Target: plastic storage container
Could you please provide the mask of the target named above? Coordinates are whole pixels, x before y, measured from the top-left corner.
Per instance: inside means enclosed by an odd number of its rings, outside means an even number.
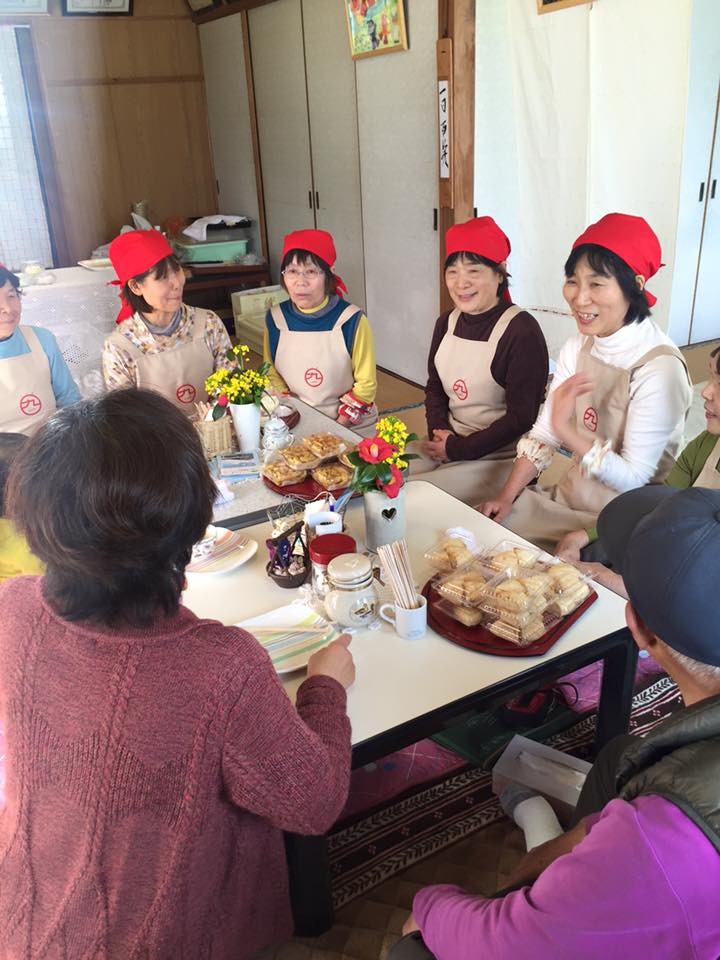
[[[217,262],[225,264],[237,263],[247,252],[248,239],[238,239],[218,241],[194,241],[188,237],[181,240],[176,240],[174,244],[179,258],[182,262],[199,264]]]

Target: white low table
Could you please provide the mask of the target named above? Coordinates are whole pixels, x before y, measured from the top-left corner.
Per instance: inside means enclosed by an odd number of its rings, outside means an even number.
[[[267,487],[261,478],[237,484],[231,487],[236,496],[234,500],[216,507],[213,516],[213,523],[234,529],[256,524],[267,519],[267,510],[280,504],[286,498]],[[349,446],[355,446],[362,438],[349,429],[340,425],[336,422],[294,396],[289,401],[300,412],[300,419],[297,426],[291,431],[296,441],[314,433],[328,431],[346,440]]]
[[[362,765],[440,730],[446,720],[469,709],[508,699],[523,689],[548,682],[572,670],[601,659],[605,661],[596,740],[598,746],[627,729],[637,651],[625,627],[624,600],[597,584],[598,599],[543,657],[499,657],[476,652],[457,646],[429,629],[424,639],[406,642],[385,622],[379,629],[357,631],[351,647],[357,666],[357,680],[348,693],[348,711],[352,724],[354,766]],[[246,534],[259,542],[258,553],[246,565],[226,575],[189,574],[184,603],[198,615],[233,624],[291,602],[297,591],[279,588],[266,574],[268,523],[248,528]],[[423,555],[447,527],[463,526],[473,531],[479,543],[490,546],[505,538],[525,542],[430,483],[412,480],[406,488],[407,537],[414,574],[420,586],[433,574]],[[361,541],[364,537],[362,503],[354,501],[347,512],[348,531]],[[284,681],[292,698],[305,674],[301,671]]]

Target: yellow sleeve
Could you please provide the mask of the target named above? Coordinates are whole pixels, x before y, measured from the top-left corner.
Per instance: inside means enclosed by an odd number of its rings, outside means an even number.
[[[357,326],[351,355],[354,383],[351,391],[356,397],[366,403],[370,404],[374,402],[377,391],[377,378],[374,339],[370,325],[366,316],[362,314]]]
[[[279,393],[290,393],[289,388],[277,371],[272,361],[270,352],[268,331],[266,325],[263,330],[263,361],[270,364],[268,375],[270,382],[271,389]]]

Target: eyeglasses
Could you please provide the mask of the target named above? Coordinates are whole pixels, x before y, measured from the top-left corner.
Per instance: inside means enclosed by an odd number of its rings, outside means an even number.
[[[323,276],[323,271],[317,268],[312,267],[304,269],[299,269],[295,267],[289,267],[282,271],[282,273],[286,280],[296,281],[302,278],[312,282]]]

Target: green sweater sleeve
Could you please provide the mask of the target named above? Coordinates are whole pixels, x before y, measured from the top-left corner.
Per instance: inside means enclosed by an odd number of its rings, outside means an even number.
[[[682,489],[686,489],[692,486],[699,476],[716,443],[717,437],[706,430],[688,444],[681,453],[672,469],[664,482],[666,485]]]

